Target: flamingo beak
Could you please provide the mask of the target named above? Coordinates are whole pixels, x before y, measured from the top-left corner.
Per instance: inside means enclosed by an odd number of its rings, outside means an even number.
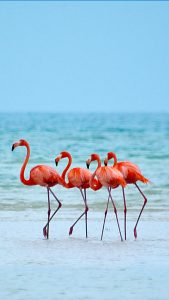
[[[89,169],[90,163],[91,163],[91,159],[88,159],[86,162],[87,169]]]
[[[61,155],[60,155],[56,157],[55,162],[55,163],[57,167],[60,160],[62,157]]]
[[[104,164],[106,167],[108,163],[107,160],[104,160]]]
[[[90,167],[89,163],[86,162],[87,169],[89,169],[89,165]]]
[[[15,145],[13,143],[11,151],[12,149],[12,152],[15,148]]]

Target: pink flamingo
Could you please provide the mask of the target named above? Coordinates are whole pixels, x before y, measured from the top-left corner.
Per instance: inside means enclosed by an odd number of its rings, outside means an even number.
[[[100,158],[98,154],[92,154],[90,159],[86,162],[88,166],[89,166],[91,162],[96,160],[98,164],[98,165],[95,171],[92,176],[91,180],[90,181],[90,187],[94,189],[95,189],[101,185],[106,187],[108,191],[108,194],[112,202],[114,210],[115,216],[116,214],[116,219],[120,235],[121,239],[121,241],[123,241],[119,223],[118,219],[117,210],[114,202],[112,196],[111,191],[112,187],[113,189],[118,187],[119,186],[125,187],[126,185],[126,183],[122,175],[117,169],[106,166],[101,166],[101,162]],[[95,177],[95,176],[97,177],[98,181],[97,185],[94,181]],[[108,206],[105,212],[105,216],[107,214]],[[102,234],[101,236],[101,241],[102,239]],[[109,202],[109,197],[108,200]]]
[[[87,203],[86,193],[86,189],[90,187],[89,182],[92,176],[92,173],[88,170],[84,168],[78,167],[74,168],[70,170],[69,169],[72,163],[72,157],[70,153],[65,151],[60,153],[60,155],[56,157],[55,162],[57,166],[60,160],[64,158],[68,158],[68,163],[64,170],[63,171],[61,176],[64,183],[63,182],[64,187],[69,188],[75,188],[75,187],[79,189],[83,199],[85,207],[84,211],[73,224],[70,228],[69,233],[69,235],[71,235],[73,231],[74,227],[81,218],[85,215],[86,233],[86,238],[88,237],[87,228],[87,214],[89,209]],[[68,181],[67,183],[65,179],[66,173],[67,173]],[[97,183],[96,179],[93,184],[95,189],[95,184]],[[97,190],[99,187],[98,185]]]
[[[140,218],[144,208],[147,202],[147,199],[139,187],[136,182],[139,181],[144,182],[142,183],[147,183],[150,181],[142,175],[140,170],[139,167],[131,162],[127,161],[121,162],[117,162],[117,158],[115,153],[111,152],[109,152],[108,154],[107,152],[107,157],[104,161],[105,166],[107,166],[109,160],[113,158],[114,159],[114,163],[112,167],[114,169],[116,169],[121,172],[121,173],[127,184],[134,184],[144,199],[144,202],[136,222],[134,229],[134,235],[136,239],[137,237],[137,231],[136,229]],[[124,187],[122,186],[123,197],[124,201],[124,223],[125,237],[125,241],[126,239],[126,217],[127,209],[125,197]]]
[[[38,165],[31,169],[29,179],[25,179],[24,172],[30,156],[30,148],[29,143],[25,140],[22,139],[12,145],[12,152],[17,146],[22,146],[26,147],[27,151],[27,154],[20,171],[20,179],[23,184],[26,185],[30,186],[35,185],[39,185],[47,188],[48,202],[48,221],[46,225],[44,226],[43,231],[44,237],[50,238],[49,237],[49,225],[50,219],[53,217],[50,217],[51,210],[50,205],[50,192],[59,204],[55,213],[60,209],[62,205],[58,198],[56,196],[51,189],[51,187],[55,186],[57,184],[62,184],[63,182],[62,178],[60,176],[56,171],[56,170],[49,166],[43,165]]]

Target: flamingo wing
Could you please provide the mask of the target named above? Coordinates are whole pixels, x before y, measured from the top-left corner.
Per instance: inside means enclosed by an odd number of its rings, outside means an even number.
[[[147,179],[142,175],[140,170],[138,166],[130,162],[119,162],[121,163],[117,163],[117,169],[123,174],[124,178],[125,179],[127,183],[134,183],[139,180],[145,183],[149,182],[148,181],[148,179]]]
[[[52,186],[60,182],[60,177],[56,170],[49,166],[42,165],[38,165],[31,170],[30,175],[31,179],[34,183],[35,184],[43,186]]]
[[[71,169],[68,173],[68,179],[71,185],[73,185],[75,187],[82,188],[86,187],[86,184],[89,188],[89,182],[92,175],[90,171],[86,169],[80,168],[75,168]]]

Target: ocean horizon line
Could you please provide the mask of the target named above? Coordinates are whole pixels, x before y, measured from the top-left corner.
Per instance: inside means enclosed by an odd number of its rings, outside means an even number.
[[[157,115],[161,114],[165,115],[169,114],[169,111],[164,112],[164,111],[127,111],[83,111],[85,112],[79,111],[0,111],[1,116],[2,115],[9,114],[13,115],[14,114],[62,114],[67,115],[65,114],[79,115],[77,114],[86,115],[93,114],[97,115],[102,114],[106,115],[111,114],[111,115],[116,114],[123,114],[121,115],[133,114],[131,115],[137,114],[141,115],[146,114]]]

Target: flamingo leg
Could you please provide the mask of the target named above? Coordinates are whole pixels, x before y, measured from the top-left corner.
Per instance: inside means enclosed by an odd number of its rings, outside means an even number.
[[[61,207],[62,205],[58,198],[56,196],[50,188],[48,186],[47,191],[48,189],[48,194],[49,196],[49,191],[50,191],[52,195],[53,195],[55,199],[58,203],[58,207],[57,208],[50,217],[50,215],[49,214],[48,221],[45,225],[43,229],[43,233],[44,237],[47,237],[48,239],[47,235],[50,221],[51,221],[54,216]]]
[[[108,192],[113,205],[115,216],[116,214],[116,219],[119,231],[121,239],[122,242],[123,240],[120,227],[118,218],[117,211],[116,207],[111,194],[111,188],[109,189],[108,187]]]
[[[108,199],[105,212],[103,224],[101,236],[101,240],[102,240],[104,231],[105,223],[107,215],[109,203],[110,198],[108,195]]]
[[[122,187],[123,196],[124,204],[124,227],[125,239],[126,241],[126,217],[127,209],[125,195],[124,187]]]
[[[73,224],[70,228],[69,231],[69,235],[71,235],[73,231],[74,227],[79,220],[85,215],[86,217],[88,210],[88,208],[86,200],[84,195],[83,194],[82,190],[80,189],[81,194],[85,204],[85,210]],[[87,216],[86,218],[86,230],[87,228]],[[86,233],[86,239],[87,237],[87,231]]]
[[[87,214],[88,210],[86,210],[85,213],[85,218],[86,230],[86,239],[88,237],[88,233],[87,232],[88,232],[87,227]],[[84,189],[84,197],[85,207],[87,207],[87,203],[86,194],[86,189]]]
[[[48,240],[49,237],[49,222],[51,209],[50,206],[50,198],[49,193],[49,189],[47,186],[48,203],[48,224],[47,222],[48,226],[47,224],[47,229],[46,236]]]
[[[137,238],[137,230],[136,229],[140,218],[144,208],[147,202],[147,199],[137,184],[135,182],[135,185],[144,199],[144,202],[138,217],[134,228],[134,237]]]

